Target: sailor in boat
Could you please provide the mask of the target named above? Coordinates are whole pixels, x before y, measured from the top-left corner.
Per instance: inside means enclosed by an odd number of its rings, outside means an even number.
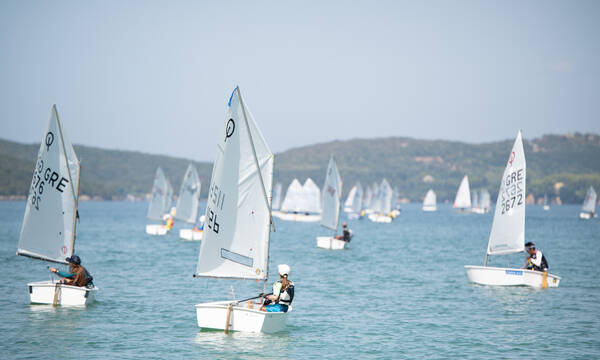
[[[548,272],[548,265],[547,261],[545,257],[540,250],[536,250],[535,244],[531,242],[526,242],[525,246],[527,254],[527,261],[524,267],[526,269],[538,271],[543,272]]]
[[[170,214],[166,216],[166,220],[165,227],[168,229],[166,230],[171,230],[173,226],[174,223],[173,216],[171,216]]]
[[[273,293],[265,296],[265,301],[260,310],[268,312],[287,312],[289,307],[290,306],[294,296],[294,283],[288,280],[288,278],[290,271],[290,267],[286,264],[280,264],[278,267],[278,272],[281,278],[273,284]]]
[[[78,255],[74,255],[71,257],[67,257],[66,260],[69,264],[69,272],[64,272],[52,267],[48,269],[62,278],[61,283],[68,285],[84,287],[85,286],[89,286],[93,287],[93,278],[85,268],[81,265],[81,261]]]
[[[341,235],[337,235],[335,238],[339,240],[342,240],[349,243],[351,239],[352,235],[352,231],[349,229],[348,229],[346,221],[345,223],[344,221],[342,225],[343,229],[343,234]]]

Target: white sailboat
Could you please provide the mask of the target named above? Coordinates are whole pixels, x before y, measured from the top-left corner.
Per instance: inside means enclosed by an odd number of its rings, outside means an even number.
[[[356,201],[358,187],[355,184],[351,189],[348,194],[345,202],[344,203],[344,212],[349,213],[353,212],[353,205],[354,201]]]
[[[151,198],[146,218],[157,221],[163,221],[164,215],[170,209],[170,201],[167,200],[170,186],[161,168],[158,167],[156,172],[152,190],[152,198]],[[146,227],[146,233],[152,235],[165,235],[169,231],[168,227],[162,224],[148,224]]]
[[[45,261],[67,264],[66,258],[73,255],[76,236],[76,226],[78,215],[78,205],[80,170],[79,161],[72,146],[62,128],[55,105],[53,105],[50,120],[39,150],[29,194],[18,244],[17,254]],[[61,305],[83,305],[93,302],[98,289],[61,284],[56,280],[28,283],[30,303]]]
[[[597,198],[597,194],[591,185],[586,194],[582,207],[580,214],[580,218],[583,219],[588,220],[597,216],[595,212],[596,202]]]
[[[272,210],[279,210],[281,206],[281,202],[282,196],[281,198],[282,190],[282,185],[281,183],[277,183],[273,188],[272,206]]]
[[[433,212],[437,210],[436,199],[436,193],[431,189],[429,189],[425,197],[423,202],[422,209],[425,212]]]
[[[393,217],[389,215],[391,215],[393,196],[393,191],[386,179],[383,179],[381,183],[377,188],[377,192],[372,203],[372,212],[367,216],[371,221],[379,223],[391,223]]]
[[[194,166],[190,163],[183,178],[176,206],[175,217],[177,219],[193,225],[194,227],[190,229],[188,228],[180,229],[179,234],[180,238],[187,240],[202,240],[203,230],[197,228],[198,212],[200,199],[201,185],[200,178]]]
[[[317,236],[317,246],[321,248],[338,250],[345,247],[346,242],[335,238],[339,222],[340,208],[341,204],[342,182],[335,161],[331,157],[329,162],[324,186],[322,194],[323,211],[322,212],[321,226],[329,229],[333,231],[332,236]]]
[[[271,218],[271,208],[270,199],[272,188],[274,158],[263,136],[245,104],[237,87],[231,96],[225,124],[225,136],[219,137],[206,210],[206,224],[204,238],[202,242],[195,277],[259,280],[266,281],[268,276],[269,242]],[[197,304],[196,309],[198,327],[203,328],[251,332],[276,332],[284,329],[288,312],[264,312],[259,310],[260,304],[252,302],[229,300]]]
[[[462,180],[458,189],[453,206],[454,208],[460,210],[458,211],[464,212],[469,211],[471,207],[471,198],[469,184],[468,177],[469,176],[465,175]]]
[[[363,203],[363,188],[360,182],[357,182],[355,186],[356,190],[350,204],[349,210],[347,215],[348,219],[353,220],[359,219],[362,217]],[[347,198],[350,199],[350,194]],[[345,202],[348,203],[348,200]]]
[[[551,208],[550,207],[548,203],[548,199],[546,194],[544,195],[543,204],[543,210],[545,211],[547,211]]]
[[[320,190],[310,178],[306,179],[304,186],[295,178],[289,186],[285,197],[281,206],[280,211],[274,211],[272,215],[286,221],[311,222],[316,222],[321,220],[321,207]]]
[[[523,269],[492,267],[487,266],[488,256],[493,255],[505,255],[524,251],[525,235],[526,164],[522,140],[521,131],[519,131],[508,160],[502,179],[498,195],[493,222],[483,266],[465,266],[468,278],[471,282],[484,285],[511,286],[528,286],[537,288],[558,287],[560,281],[560,277],[544,272]]]

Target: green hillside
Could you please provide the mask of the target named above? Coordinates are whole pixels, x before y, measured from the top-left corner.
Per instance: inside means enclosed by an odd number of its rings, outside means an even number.
[[[464,174],[468,174],[472,189],[487,188],[495,197],[503,169],[512,145],[513,140],[481,144],[475,144],[438,140],[423,140],[395,137],[393,138],[359,139],[331,142],[295,148],[276,155],[275,162],[275,181],[284,184],[284,190],[295,176],[302,182],[309,176],[319,184],[323,184],[325,171],[330,155],[334,155],[345,184],[344,193],[357,181],[367,184],[386,178],[394,186],[398,187],[400,195],[414,201],[420,201],[428,189],[432,188],[437,192],[438,201],[453,200],[458,185]],[[550,196],[559,196],[563,202],[581,202],[588,186],[592,185],[600,190],[600,137],[595,134],[575,134],[571,135],[550,135],[524,141],[528,167],[528,193],[540,197],[546,193]],[[109,199],[120,199],[129,194],[140,196],[150,191],[156,167],[161,165],[177,192],[185,170],[190,160],[130,151],[108,150],[84,146],[74,145],[82,164],[81,194]],[[39,144],[23,144],[0,139],[0,196],[27,194]],[[210,163],[194,162],[203,180],[203,193],[205,197],[212,168]]]

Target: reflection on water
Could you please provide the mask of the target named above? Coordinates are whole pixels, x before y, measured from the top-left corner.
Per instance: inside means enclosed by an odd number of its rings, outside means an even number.
[[[222,353],[222,352],[262,356],[266,354],[285,354],[288,349],[290,337],[287,331],[272,334],[233,332],[228,334],[224,334],[223,330],[210,330],[202,329],[195,337],[194,342],[204,350],[209,349],[216,352]]]

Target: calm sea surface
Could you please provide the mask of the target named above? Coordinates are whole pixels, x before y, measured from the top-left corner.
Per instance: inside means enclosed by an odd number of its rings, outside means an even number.
[[[45,262],[15,256],[25,202],[0,202],[0,256],[2,260],[3,280],[0,284],[0,358],[87,359],[131,358],[138,359],[286,358],[299,359],[343,358],[427,358],[516,359],[533,358],[579,359],[600,358],[600,219],[584,221],[578,219],[579,206],[552,207],[547,213],[538,206],[527,207],[526,239],[535,242],[548,258],[551,272],[562,277],[560,288],[546,290],[483,287],[469,284],[463,266],[482,264],[493,215],[459,215],[443,204],[436,213],[423,213],[417,204],[404,206],[402,214],[391,224],[376,224],[366,220],[349,222],[355,236],[348,249],[336,252],[316,248],[316,235],[328,233],[317,225],[278,221],[271,239],[270,274],[276,274],[277,263],[288,263],[292,268],[291,278],[296,284],[294,311],[289,315],[287,331],[272,335],[201,331],[197,328],[194,304],[215,300],[250,297],[263,288],[257,282],[204,279],[192,279],[201,242],[186,242],[175,236],[182,224],[176,224],[174,234],[163,237],[152,237],[145,234],[147,203],[85,202],[80,204],[81,223],[75,248],[100,289],[96,303],[86,308],[66,308],[29,304],[26,282],[50,279]],[[491,266],[522,266],[523,254],[491,258]]]

